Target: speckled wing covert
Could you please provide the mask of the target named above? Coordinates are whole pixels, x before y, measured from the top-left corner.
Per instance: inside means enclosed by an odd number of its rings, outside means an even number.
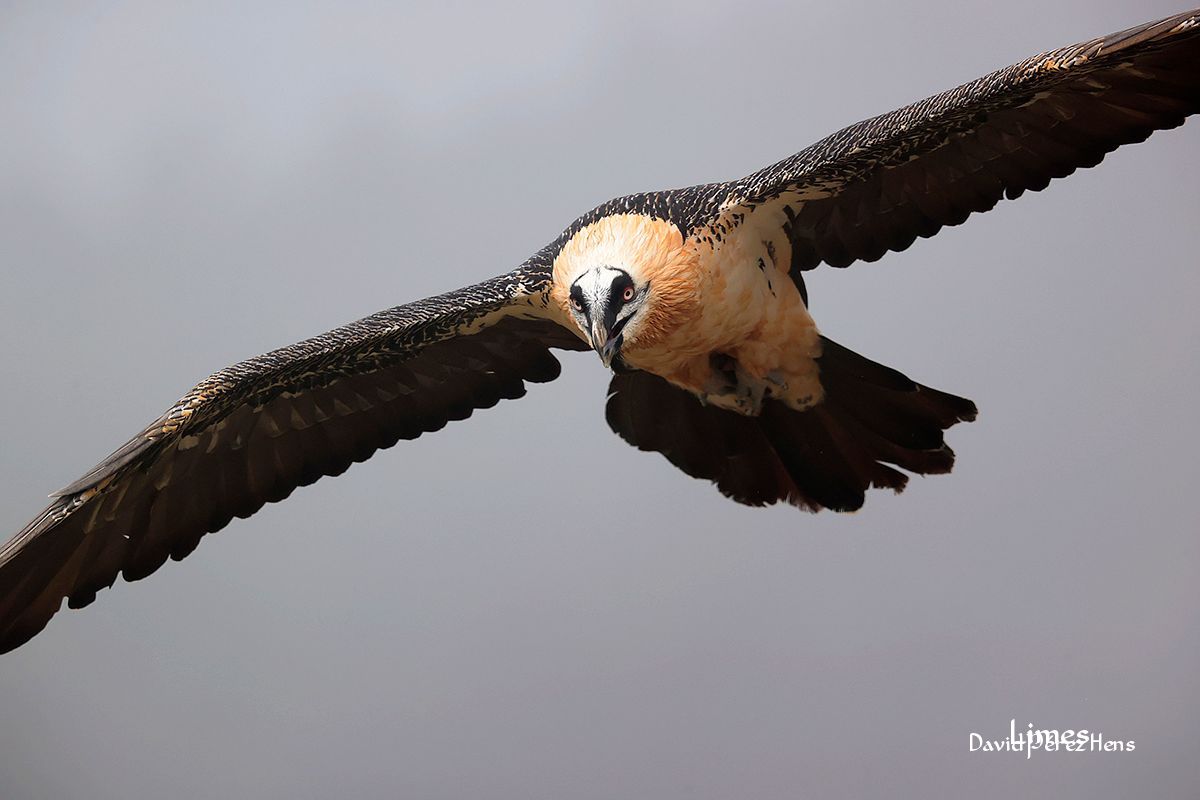
[[[72,608],[87,605],[122,572],[128,581],[146,577],[171,557],[177,561],[190,553],[205,533],[218,531],[234,517],[248,517],[266,503],[285,499],[293,489],[341,471],[402,439],[410,439],[525,392],[524,383],[554,380],[561,368],[549,348],[585,349],[577,337],[556,324],[529,315],[530,306],[540,303],[550,275],[544,251],[512,273],[460,290],[386,310],[321,335],[226,368],[205,379],[154,422],[75,483],[56,493],[53,502],[0,550],[0,653],[16,648],[42,629],[66,598]]]
[[[1177,127],[1200,108],[1200,10],[1194,10],[1097,39],[1041,54],[898,110],[854,124],[781,161],[733,183],[732,198],[712,225],[717,233],[765,206],[783,209],[793,250],[791,266],[794,276],[823,262],[836,267],[878,259],[886,252],[906,249],[917,237],[931,237],[944,226],[963,223],[970,213],[990,210],[1001,198],[1044,189],[1051,180],[1099,163],[1105,154],[1124,144],[1143,141],[1155,130]]]

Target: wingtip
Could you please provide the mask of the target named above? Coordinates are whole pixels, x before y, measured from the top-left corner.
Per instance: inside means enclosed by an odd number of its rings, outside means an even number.
[[[1174,35],[1186,30],[1200,27],[1200,8],[1196,8],[1154,21],[1135,26],[1106,36],[1100,43],[1096,55],[1101,56],[1114,50],[1127,48],[1165,36]]]

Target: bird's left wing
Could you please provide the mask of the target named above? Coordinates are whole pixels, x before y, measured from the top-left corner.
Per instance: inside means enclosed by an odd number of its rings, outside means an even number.
[[[1179,126],[1188,115],[1200,112],[1200,13],[1198,9],[1107,36],[1038,55],[912,105],[851,125],[790,157],[730,184],[730,194],[711,226],[713,236],[763,211],[782,222],[792,243],[791,274],[800,283],[800,272],[824,263],[842,268],[858,260],[875,261],[888,251],[904,250],[918,237],[933,236],[942,226],[961,224],[971,213],[989,210],[1001,199],[1045,188],[1051,180],[1095,164],[1120,145],[1144,140],[1155,130]]]
[[[512,273],[473,286],[384,311],[313,338],[228,367],[202,381],[170,409],[78,481],[57,493],[48,507],[0,549],[0,653],[16,648],[41,630],[66,598],[72,608],[86,605],[121,572],[128,581],[148,576],[170,557],[179,561],[193,550],[202,537],[326,475],[336,475],[378,450],[469,416],[473,410],[524,395],[524,383],[553,380],[561,368],[549,348],[587,349],[574,334],[538,314],[545,306],[550,267],[543,252]]]

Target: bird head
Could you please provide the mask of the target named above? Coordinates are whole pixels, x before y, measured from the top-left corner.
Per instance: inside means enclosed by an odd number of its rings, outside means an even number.
[[[621,356],[653,344],[691,313],[697,286],[694,249],[688,247],[676,225],[640,214],[619,214],[600,219],[575,233],[555,258],[553,292],[558,306],[600,356],[606,367],[620,362]]]
[[[583,273],[571,284],[569,292],[569,308],[576,323],[589,339],[605,366],[611,366],[614,359],[618,358],[627,335],[636,341],[638,329],[646,316],[641,315],[650,294],[651,283],[648,279],[639,284],[629,272],[618,267],[604,265],[595,267]]]

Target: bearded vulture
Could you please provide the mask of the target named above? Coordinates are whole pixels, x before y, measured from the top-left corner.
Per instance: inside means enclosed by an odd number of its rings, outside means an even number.
[[[605,414],[612,429],[635,447],[659,452],[685,473],[714,482],[731,499],[753,506],[784,501],[804,509],[857,510],[870,486],[902,491],[908,475],[950,472],[954,458],[942,431],[977,414],[972,401],[923,386],[822,336],[809,313],[803,272],[824,263],[836,267],[874,260],[1010,199],[1101,161],[1108,151],[1178,125],[1200,109],[1200,14],[1197,10],[1034,57],[890,113],[859,122],[741,180],[621,197],[591,210],[514,270],[472,286],[383,311],[305,341],[235,364],[205,379],[91,471],[51,496],[54,501],[0,549],[0,653],[14,649],[42,630],[65,598],[73,609],[87,605],[120,574],[132,582],[188,555],[205,535],[404,439],[412,439],[525,392],[524,383],[553,380],[561,369],[551,350],[594,350],[614,372]]]

